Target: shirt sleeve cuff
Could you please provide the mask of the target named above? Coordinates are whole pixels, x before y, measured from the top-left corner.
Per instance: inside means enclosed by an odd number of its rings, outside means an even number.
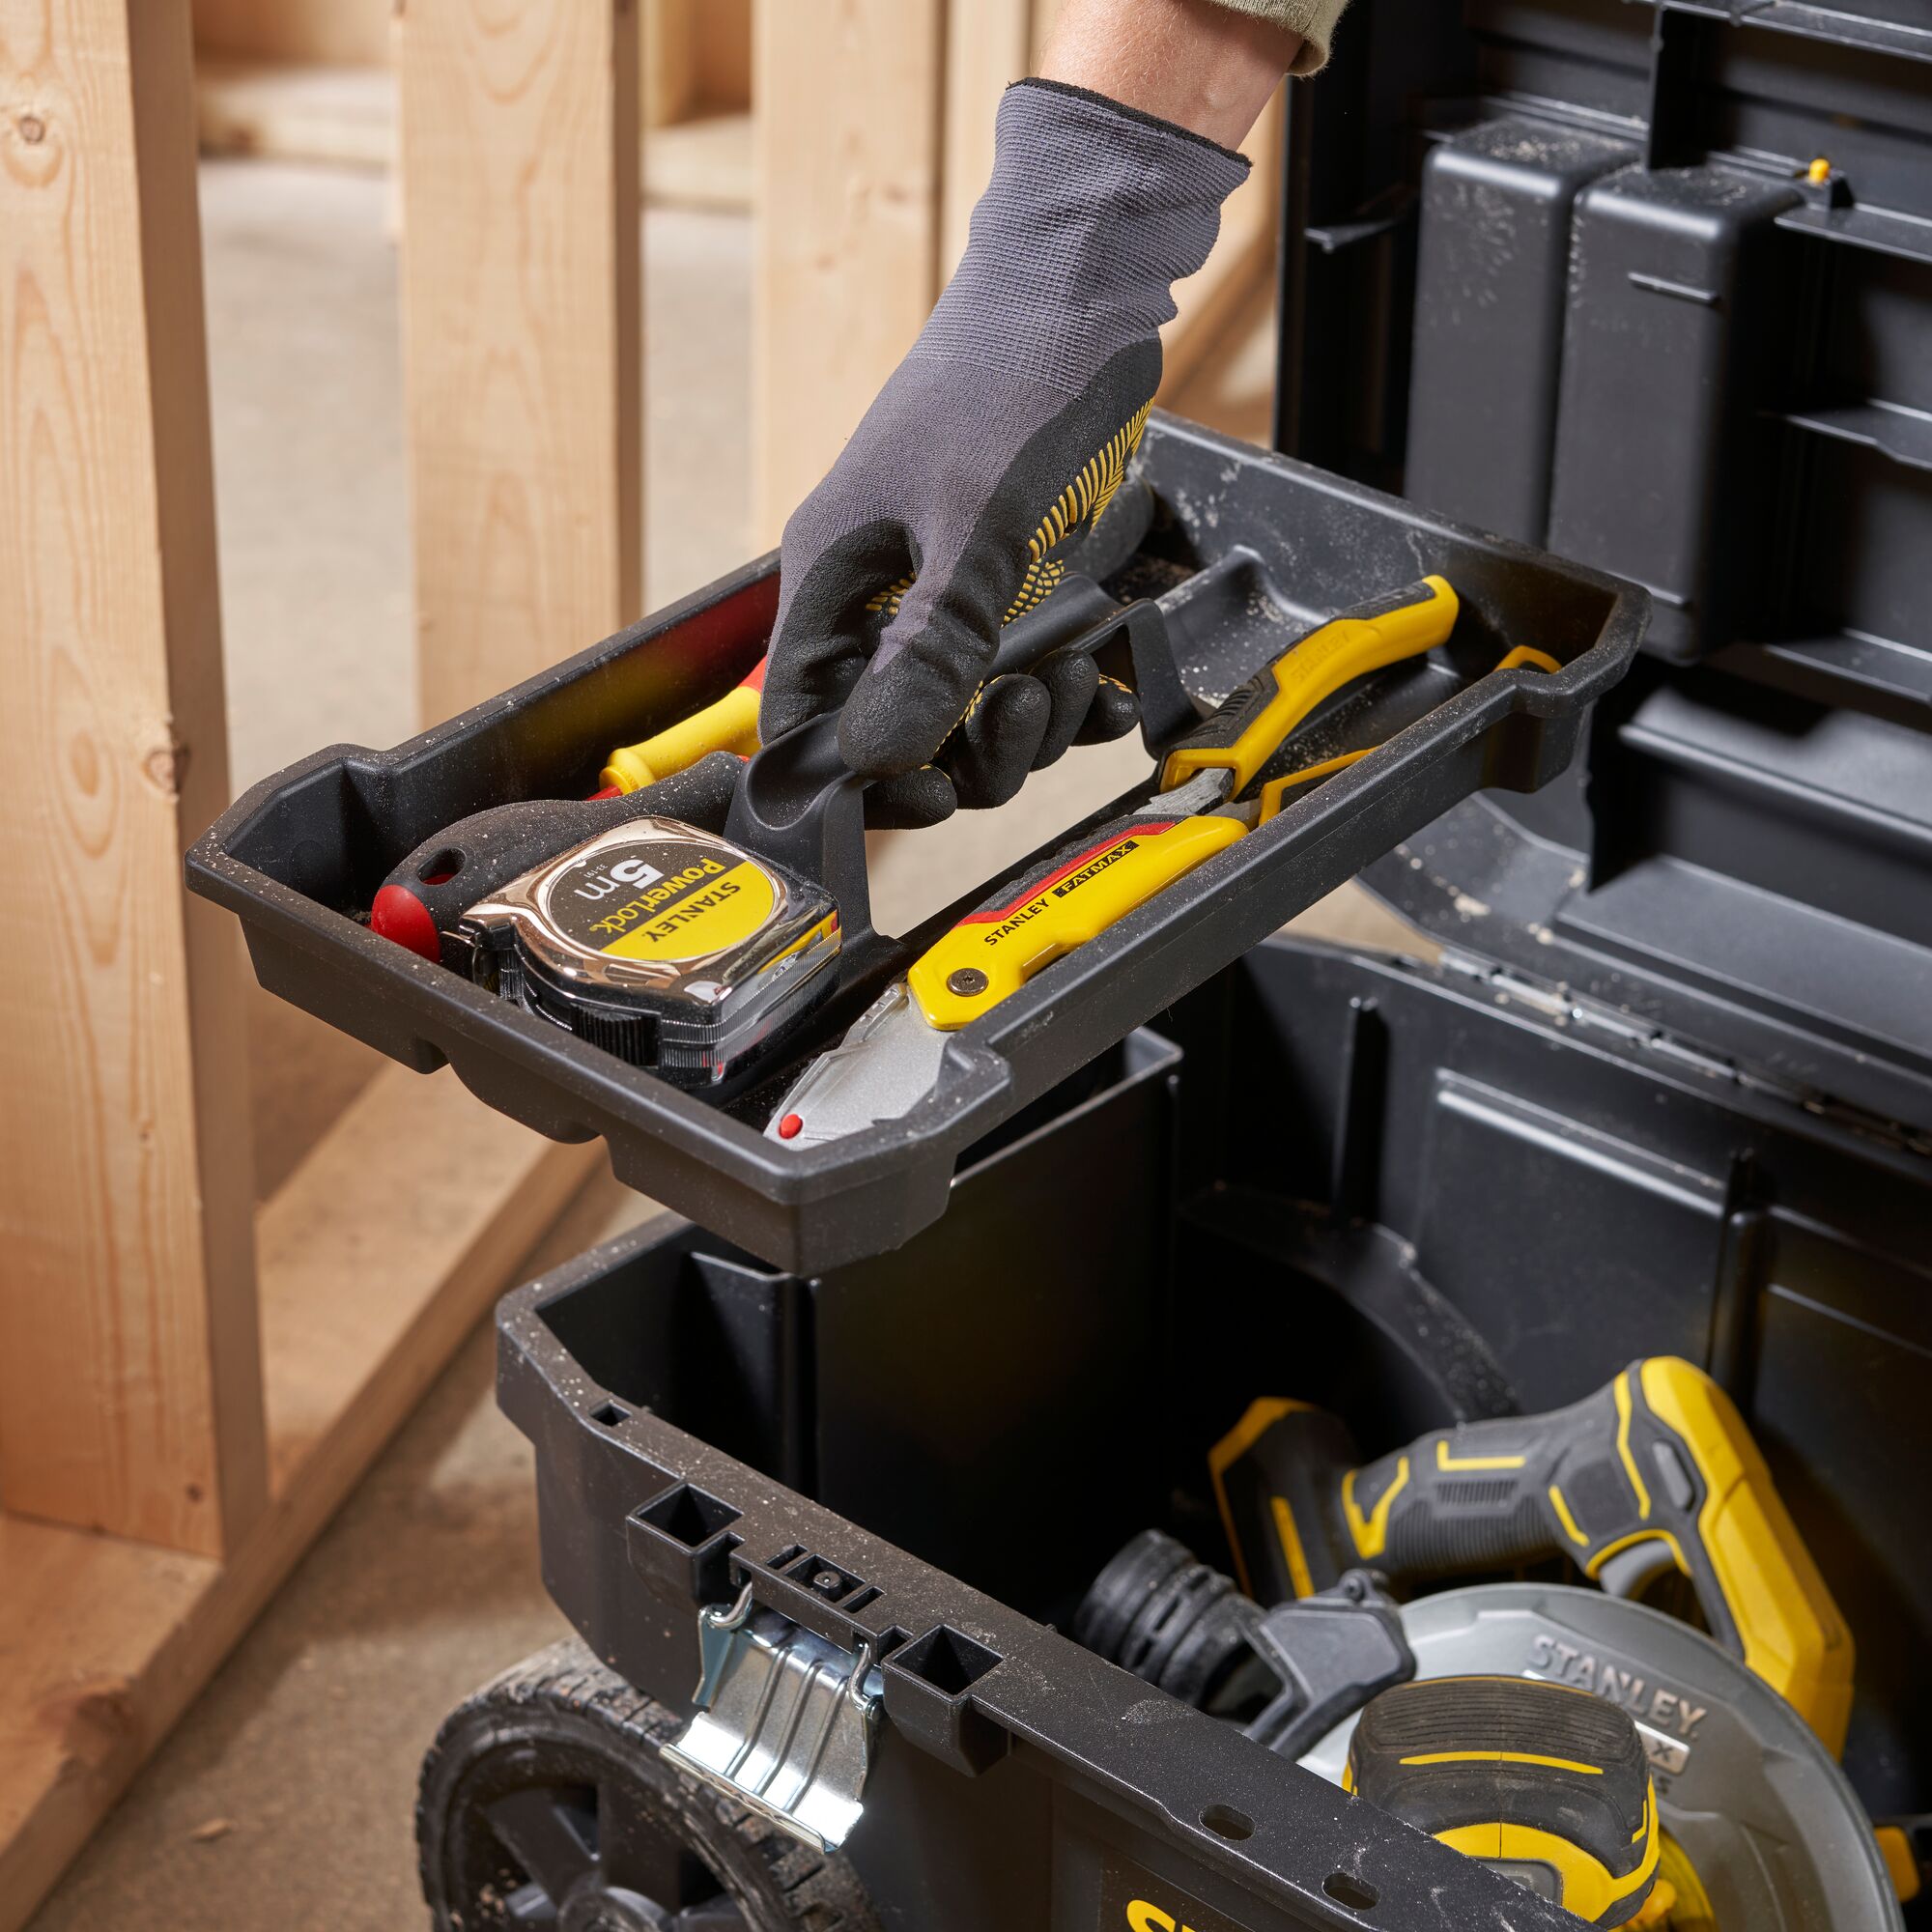
[[[1295,77],[1315,73],[1326,63],[1335,28],[1348,0],[1217,0],[1217,4],[1267,21],[1283,30],[1300,35],[1303,43],[1289,71]]]

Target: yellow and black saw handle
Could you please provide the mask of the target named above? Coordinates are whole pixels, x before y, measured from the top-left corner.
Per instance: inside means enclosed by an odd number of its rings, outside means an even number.
[[[1451,636],[1460,607],[1456,591],[1442,577],[1431,576],[1355,607],[1319,627],[1230,696],[1199,727],[1168,748],[1159,787],[1169,791],[1206,771],[1226,771],[1232,775],[1231,797],[1245,788],[1276,750],[1321,701],[1357,678],[1437,646]]]
[[[1595,1394],[1545,1415],[1479,1421],[1430,1434],[1401,1450],[1357,1467],[1337,1423],[1320,1411],[1288,1406],[1240,1447],[1217,1458],[1217,1480],[1243,1557],[1294,1589],[1325,1587],[1342,1569],[1364,1563],[1408,1583],[1567,1556],[1612,1594],[1634,1596],[1652,1577],[1672,1567],[1689,1577],[1710,1634],[1795,1705],[1833,1750],[1841,1748],[1852,1691],[1854,1640],[1774,1486],[1762,1457],[1731,1401],[1703,1371],[1677,1357],[1651,1357],[1634,1363]]]

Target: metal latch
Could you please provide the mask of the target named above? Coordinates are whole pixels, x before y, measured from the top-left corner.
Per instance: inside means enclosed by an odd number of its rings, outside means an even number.
[[[754,1610],[749,1582],[732,1605],[709,1605],[698,1612],[701,1674],[696,1696],[698,1711],[683,1733],[663,1749],[672,1762],[823,1853],[838,1847],[861,1816],[882,1686],[869,1640],[854,1655],[771,1610]]]

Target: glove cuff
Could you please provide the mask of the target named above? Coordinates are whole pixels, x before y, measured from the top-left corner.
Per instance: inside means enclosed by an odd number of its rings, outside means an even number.
[[[1244,156],[1184,127],[1087,88],[1039,76],[1031,76],[1010,84],[1003,93],[1003,105],[1006,97],[1021,92],[1052,93],[1089,103],[1110,116],[1130,121],[1171,139],[1195,143],[1239,170],[1235,185],[1247,174],[1250,165]]]
[[[1029,79],[1008,89],[999,108],[993,176],[973,215],[967,250],[910,357],[993,365],[1013,376],[1075,395],[1121,351],[1151,339],[1175,313],[1171,285],[1203,266],[1217,235],[1220,205],[1249,172],[1245,158],[1189,131],[1093,93],[1052,82]]]

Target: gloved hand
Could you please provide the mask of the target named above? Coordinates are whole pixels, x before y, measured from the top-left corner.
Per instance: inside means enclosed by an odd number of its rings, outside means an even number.
[[[1162,371],[1158,327],[1175,313],[1170,285],[1202,266],[1217,233],[1220,204],[1248,172],[1244,158],[1188,131],[1078,89],[1034,79],[1009,89],[1000,106],[993,178],[973,217],[967,250],[923,330],[822,483],[789,519],[782,541],[780,604],[760,711],[764,742],[818,712],[842,704],[839,746],[851,769],[877,781],[867,798],[870,823],[929,825],[962,805],[999,805],[1076,739],[1119,737],[1136,719],[1131,693],[1098,676],[1090,659],[1065,655],[981,686],[1002,624],[1040,601],[1065,575],[1066,554],[1112,499],[1137,445]]]

